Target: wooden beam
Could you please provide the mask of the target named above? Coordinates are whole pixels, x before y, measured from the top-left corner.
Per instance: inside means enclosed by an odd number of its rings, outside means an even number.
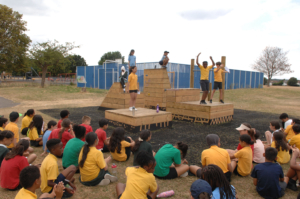
[[[225,73],[222,73],[222,88],[223,94],[222,99],[224,102],[225,92]],[[226,62],[226,56],[222,56],[221,58],[221,62],[223,66],[222,69],[225,70]],[[221,96],[219,96],[219,100],[221,100]]]
[[[191,63],[190,74],[190,88],[194,88],[194,66],[195,60],[193,59],[191,59]]]

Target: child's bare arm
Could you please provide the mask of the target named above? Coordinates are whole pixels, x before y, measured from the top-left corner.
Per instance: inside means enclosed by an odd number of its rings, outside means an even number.
[[[200,52],[197,56],[196,60],[196,64],[198,65],[199,68],[200,64],[198,62],[198,58],[201,53]]]
[[[298,170],[298,171],[300,170],[300,166],[298,163],[297,165],[296,158],[299,157],[300,153],[299,149],[295,147],[294,149],[293,147],[293,153],[292,157],[290,161],[290,165],[291,169]]]
[[[47,184],[49,185],[47,186],[53,187],[57,184],[53,181],[55,180],[48,180]]]
[[[258,182],[257,178],[253,178],[253,183],[256,187],[257,186],[257,182]]]
[[[210,58],[212,62],[212,67],[216,66],[215,65],[214,61],[213,60],[212,56],[210,56]]]

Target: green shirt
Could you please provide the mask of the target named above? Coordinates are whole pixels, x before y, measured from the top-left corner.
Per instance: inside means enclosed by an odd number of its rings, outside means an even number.
[[[151,153],[149,154],[153,155],[152,148],[151,144],[146,141],[142,141],[138,150],[138,152],[137,150],[134,154],[134,160],[133,165],[135,166],[139,166],[137,162],[136,161],[137,154],[141,151],[145,151]]]
[[[1,144],[0,145],[0,168],[2,163],[2,162],[4,158],[9,151],[9,149],[5,146]]]
[[[77,138],[73,138],[68,141],[64,149],[63,155],[62,162],[63,167],[66,168],[70,166],[71,165],[78,166],[78,162],[79,154],[82,148],[85,143],[81,140]]]
[[[156,162],[157,163],[155,168],[154,175],[155,175],[159,177],[164,177],[168,175],[169,173],[170,167],[174,161],[175,164],[181,164],[181,157],[180,150],[175,148],[174,146],[170,144],[166,144],[160,149],[159,150],[155,156]]]

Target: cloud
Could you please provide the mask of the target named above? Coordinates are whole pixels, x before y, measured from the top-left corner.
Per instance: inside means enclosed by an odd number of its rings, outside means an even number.
[[[187,11],[180,13],[180,16],[185,19],[188,20],[211,20],[216,19],[220,17],[224,16],[232,11],[232,9],[225,10],[221,9],[217,10],[204,10],[200,9],[198,10],[193,10]]]

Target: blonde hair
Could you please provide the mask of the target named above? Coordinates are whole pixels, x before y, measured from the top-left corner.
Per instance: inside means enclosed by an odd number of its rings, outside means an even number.
[[[87,116],[83,116],[82,119],[82,123],[86,122],[87,121],[91,121],[91,117]]]

